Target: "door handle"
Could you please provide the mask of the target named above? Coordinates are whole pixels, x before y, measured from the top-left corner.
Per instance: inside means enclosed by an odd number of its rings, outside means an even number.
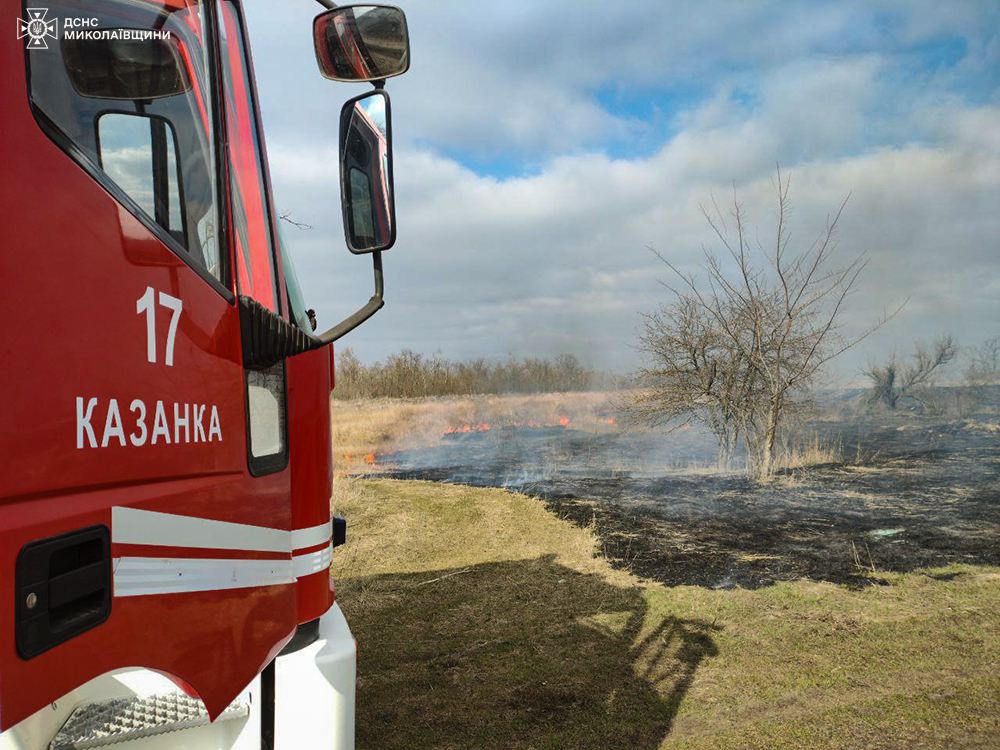
[[[18,598],[15,632],[17,650],[22,658],[30,659],[104,622],[110,616],[112,593],[112,580],[109,530],[104,526],[95,526],[57,536],[32,542],[22,548],[17,558],[15,587]]]

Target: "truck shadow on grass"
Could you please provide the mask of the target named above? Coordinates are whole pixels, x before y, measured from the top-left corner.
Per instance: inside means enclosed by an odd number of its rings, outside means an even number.
[[[482,564],[458,570],[352,578],[340,583],[337,597],[360,640],[359,651],[357,737],[358,748],[657,748],[668,734],[680,705],[702,661],[717,654],[711,623],[650,613],[641,588],[616,586],[597,574],[584,574],[559,564],[553,554],[533,559]]]

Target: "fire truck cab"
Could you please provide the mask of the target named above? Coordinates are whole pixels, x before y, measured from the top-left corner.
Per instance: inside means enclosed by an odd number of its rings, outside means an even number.
[[[0,190],[4,211],[0,273],[6,287],[0,303],[0,439],[5,465],[0,486],[0,750],[103,747],[268,748],[353,748],[356,644],[335,599],[329,568],[347,523],[331,516],[330,392],[333,385],[333,342],[383,307],[381,253],[395,242],[390,104],[383,82],[409,67],[409,43],[403,11],[385,5],[327,6],[312,29],[320,73],[331,80],[373,82],[375,90],[346,102],[340,117],[340,178],[346,245],[372,257],[376,294],[352,316],[321,333],[305,306],[274,207],[242,0],[50,0],[44,9],[18,0],[0,0],[8,18],[17,18],[17,36],[0,35]]]

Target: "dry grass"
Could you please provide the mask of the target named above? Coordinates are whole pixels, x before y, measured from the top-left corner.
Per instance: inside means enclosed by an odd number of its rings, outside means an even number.
[[[844,463],[844,456],[840,444],[826,445],[818,437],[814,437],[811,442],[784,446],[778,451],[774,461],[775,481],[790,487],[790,472],[799,469],[821,466],[839,465]],[[669,471],[689,475],[702,475],[707,476],[731,473],[735,471],[745,472],[745,464],[736,460],[729,467],[719,462],[689,462],[664,467]]]
[[[530,395],[455,397],[442,397],[415,399],[380,399],[336,400],[331,401],[332,437],[335,471],[341,473],[368,471],[379,454],[436,442],[450,429],[485,425],[525,424],[532,422],[543,424],[558,424],[564,417],[575,429],[590,430],[611,429],[606,420],[613,419],[613,407],[609,394],[595,392]]]
[[[601,430],[611,405],[604,394],[333,402],[334,440],[338,448],[335,510],[349,519],[348,544],[334,555],[338,598],[359,641],[358,748],[594,749],[617,748],[931,748],[1000,747],[1000,570],[965,566],[901,575],[878,572],[889,584],[858,591],[804,580],[754,591],[662,586],[640,580],[602,560],[595,532],[557,518],[537,500],[505,491],[429,483],[355,478],[348,474],[368,467],[362,457],[440,439],[446,429],[485,423],[558,422],[564,415],[578,428]],[[784,453],[784,468],[840,462],[843,456],[813,440]],[[857,566],[868,575],[871,556],[858,546]],[[790,471],[778,481],[796,482]]]
[[[626,573],[615,571],[596,558],[597,537],[558,519],[535,499],[498,489],[487,489],[422,482],[402,482],[394,480],[363,480],[342,475],[334,483],[334,511],[349,518],[352,527],[377,528],[377,534],[351,534],[338,562],[337,573],[339,579],[354,580],[360,575],[378,575],[388,573],[417,573],[451,569],[466,565],[532,559],[544,554],[557,553],[558,561],[586,573],[599,572],[620,583],[632,580]],[[386,513],[385,498],[399,490],[405,492],[405,499]],[[531,534],[520,534],[521,526],[530,526]],[[471,541],[469,535],[473,528],[479,529]]]
[[[333,400],[331,404],[332,438],[335,471],[339,472],[364,470],[365,464],[374,460],[375,454],[389,450],[415,431],[417,423],[433,410],[435,401],[443,403],[450,400],[425,400],[379,399],[375,400],[341,401]]]
[[[814,466],[840,464],[845,463],[841,444],[827,444],[822,442],[816,434],[810,441],[802,443],[783,446],[776,456],[775,463],[775,470],[779,472],[786,471]]]
[[[905,575],[881,574],[890,584],[858,591],[803,580],[754,591],[661,586],[640,581],[600,559],[594,533],[556,518],[538,501],[513,493],[448,485],[341,477],[335,484],[336,509],[349,518],[348,544],[334,555],[338,598],[359,641],[358,748],[596,749],[623,748],[933,748],[1000,747],[1000,570],[965,566]]]
[[[431,445],[439,441],[448,430],[521,424],[555,425],[564,422],[578,431],[599,432],[618,428],[617,410],[623,394],[606,392],[580,392],[526,395],[337,400],[331,401],[332,437],[335,470],[339,475],[378,472],[378,455],[402,449]],[[842,446],[823,444],[817,435],[805,441],[787,440],[777,451],[774,468],[779,472],[844,462]],[[728,467],[714,462],[689,462],[664,468],[678,473],[711,475],[743,469],[738,463]]]
[[[963,429],[975,432],[977,431],[992,434],[1000,433],[1000,423],[984,422],[971,419],[964,420]]]

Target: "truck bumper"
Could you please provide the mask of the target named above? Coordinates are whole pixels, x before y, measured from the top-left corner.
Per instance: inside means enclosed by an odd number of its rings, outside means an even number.
[[[171,750],[180,747],[196,750],[258,750],[261,746],[261,680],[258,676],[224,714],[210,724],[200,700],[187,698],[164,676],[142,668],[112,672],[92,680],[0,735],[0,750],[45,750],[51,746],[96,748],[106,746],[127,747],[131,750]],[[354,750],[356,644],[339,606],[335,604],[320,618],[318,640],[304,648],[275,660],[274,750]],[[94,715],[94,722],[72,720],[78,708]],[[156,721],[142,721],[155,713]]]
[[[305,648],[277,659],[275,663],[275,750],[299,750],[307,748],[320,748],[336,750],[353,750],[355,730],[355,695],[357,648],[349,627],[338,605],[334,604],[320,619],[318,640]]]

